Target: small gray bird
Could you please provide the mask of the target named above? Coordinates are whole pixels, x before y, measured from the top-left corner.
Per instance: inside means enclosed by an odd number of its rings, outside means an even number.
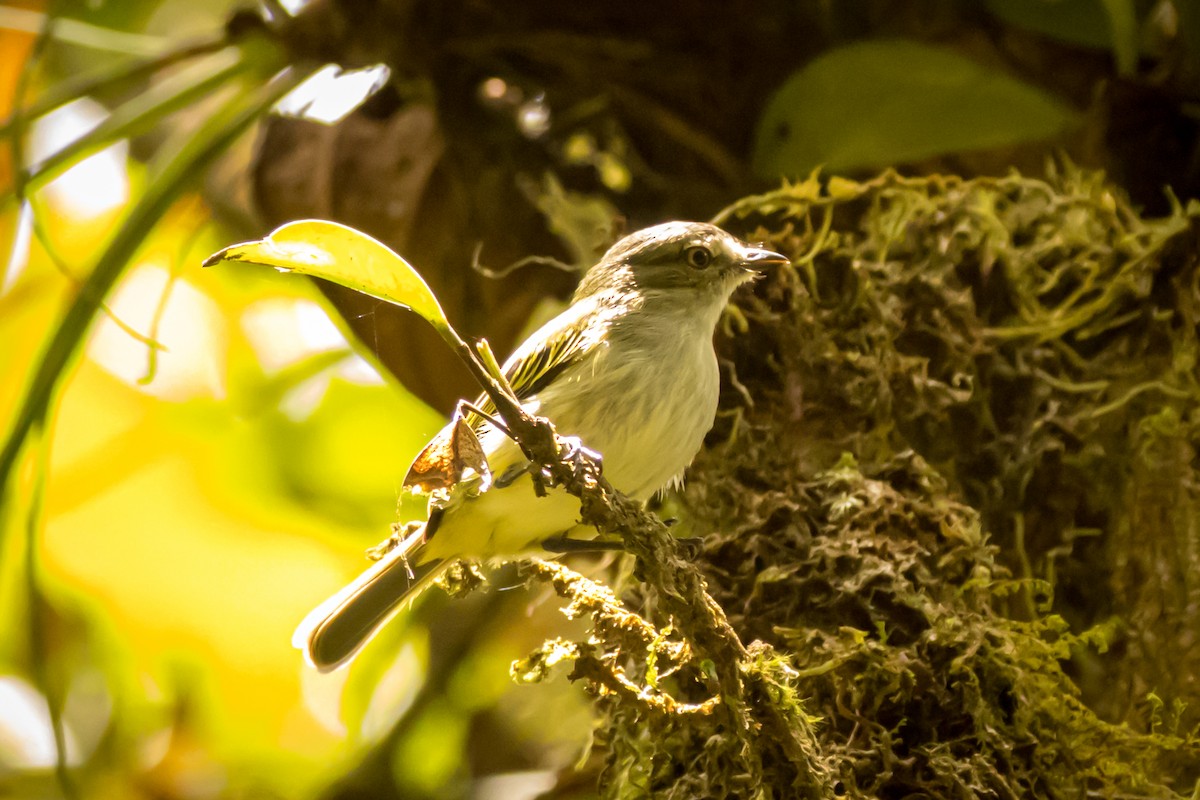
[[[731,293],[765,266],[790,263],[785,256],[748,245],[711,224],[671,222],[638,231],[618,241],[584,277],[569,307],[527,339],[502,367],[518,398],[530,413],[550,418],[560,434],[578,437],[586,447],[601,454],[604,474],[614,487],[641,501],[680,481],[712,425],[718,401],[719,372],[711,336]],[[474,475],[475,487],[457,487],[449,504],[431,505],[430,518],[351,583],[308,615],[292,639],[316,668],[327,672],[347,662],[374,632],[457,558],[501,559],[536,553],[553,537],[591,538],[596,529],[579,525],[579,500],[560,488],[537,497],[521,450],[505,433],[482,421],[474,425],[496,484]]]

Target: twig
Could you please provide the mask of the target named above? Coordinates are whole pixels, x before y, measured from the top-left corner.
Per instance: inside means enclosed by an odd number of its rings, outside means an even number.
[[[552,257],[535,255],[527,256],[498,269],[493,269],[482,264],[480,260],[484,243],[478,242],[472,254],[471,267],[473,271],[490,279],[501,279],[527,266],[547,266],[565,272],[574,273],[579,272],[577,268],[558,259]]]

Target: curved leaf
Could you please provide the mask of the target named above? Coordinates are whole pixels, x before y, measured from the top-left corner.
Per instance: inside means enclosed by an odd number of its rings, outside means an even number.
[[[249,262],[318,277],[412,310],[444,334],[450,328],[439,303],[426,283],[410,264],[381,242],[349,226],[322,220],[302,220],[283,225],[264,239],[230,246],[208,258],[203,265],[211,266],[224,262]]]
[[[857,43],[824,54],[792,75],[768,104],[758,125],[754,156],[755,172],[772,181],[781,175],[802,176],[821,165],[831,171],[888,166],[951,152],[1002,146],[1049,137],[1077,122],[1079,115],[1068,106],[1042,90],[950,51],[904,40],[885,40]]]

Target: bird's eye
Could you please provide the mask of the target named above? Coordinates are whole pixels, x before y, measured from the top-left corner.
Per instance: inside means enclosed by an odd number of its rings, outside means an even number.
[[[713,258],[711,251],[702,246],[695,246],[688,248],[685,252],[685,257],[688,264],[692,267],[698,269],[702,269],[708,266],[712,262]]]

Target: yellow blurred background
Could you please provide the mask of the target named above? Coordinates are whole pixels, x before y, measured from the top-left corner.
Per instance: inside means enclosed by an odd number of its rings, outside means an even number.
[[[420,506],[401,497],[400,485],[411,457],[444,421],[352,350],[312,285],[301,277],[200,267],[204,257],[237,239],[195,190],[177,200],[122,274],[63,383],[46,432],[25,448],[0,514],[0,797],[56,797],[62,791],[89,797],[298,797],[312,794],[351,766],[364,747],[389,733],[425,680],[430,641],[423,625],[399,625],[351,669],[323,676],[305,666],[289,637],[302,616],[364,566],[363,549],[385,538],[397,515],[417,516]],[[50,337],[114,230],[145,188],[146,169],[122,140],[74,166],[24,201],[13,197],[14,148],[0,148],[0,253],[0,434],[6,436]],[[512,691],[506,664],[541,641],[538,623],[516,636],[484,637],[446,682],[470,681],[458,700],[433,699],[396,746],[408,784],[435,796],[462,777],[468,717]],[[0,11],[0,118],[9,117],[17,91],[36,97],[43,76],[24,74],[34,36],[21,13],[43,10],[37,3]],[[106,118],[105,106],[81,97],[37,121],[23,140],[26,163],[48,155]],[[60,710],[68,765],[78,772],[64,787],[57,784],[54,734],[44,689]],[[561,757],[576,758],[587,729],[586,710],[578,703],[578,742]],[[555,740],[531,711],[526,722],[530,737]],[[220,21],[223,8],[181,16]],[[168,17],[188,3],[157,4]],[[31,568],[39,591],[29,594]]]

